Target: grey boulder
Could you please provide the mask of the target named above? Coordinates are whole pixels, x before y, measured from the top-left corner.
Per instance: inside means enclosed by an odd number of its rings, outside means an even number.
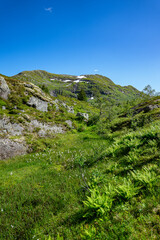
[[[0,97],[6,100],[8,99],[8,95],[10,94],[10,90],[5,80],[1,75],[0,78]]]
[[[48,110],[48,102],[42,100],[36,97],[33,96],[29,99],[28,104],[29,106],[34,107],[38,110],[40,111],[47,112]]]

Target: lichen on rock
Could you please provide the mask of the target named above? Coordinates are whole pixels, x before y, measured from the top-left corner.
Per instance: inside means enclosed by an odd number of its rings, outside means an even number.
[[[40,111],[47,112],[48,110],[48,102],[42,100],[36,97],[32,96],[33,97],[30,97],[29,101],[27,103],[28,105],[34,107],[38,110]]]
[[[1,75],[0,78],[0,97],[6,100],[8,99],[8,95],[10,94],[10,90],[5,80]]]
[[[0,139],[0,160],[4,160],[18,155],[24,155],[27,151],[27,149],[25,145],[24,144],[24,143],[15,142],[15,141],[8,139]]]

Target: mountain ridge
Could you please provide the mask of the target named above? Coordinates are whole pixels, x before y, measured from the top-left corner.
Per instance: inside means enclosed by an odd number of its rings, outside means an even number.
[[[48,89],[51,95],[56,96],[57,96],[59,91],[61,91],[61,95],[72,97],[76,98],[81,89],[83,88],[86,93],[88,98],[93,97],[94,97],[98,94],[102,95],[108,98],[113,100],[114,98],[119,101],[120,99],[125,100],[128,98],[132,98],[132,97],[140,94],[140,91],[138,90],[134,87],[130,85],[126,86],[123,86],[117,85],[110,79],[108,77],[97,74],[94,75],[88,74],[81,75],[79,76],[63,74],[55,74],[42,70],[35,70],[31,71],[23,71],[18,74],[11,77],[22,81],[27,81],[32,82],[37,85],[42,87],[43,83]]]

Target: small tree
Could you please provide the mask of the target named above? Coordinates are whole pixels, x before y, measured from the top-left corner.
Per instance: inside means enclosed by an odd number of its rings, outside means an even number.
[[[45,93],[49,93],[49,91],[48,87],[44,84],[40,86],[41,88]]]
[[[156,93],[154,89],[151,89],[153,88],[149,85],[147,85],[143,90],[144,93],[149,96],[155,96],[155,92]]]
[[[86,101],[87,99],[86,93],[85,93],[84,89],[81,89],[79,93],[78,94],[77,99],[78,97],[78,100],[82,101]]]

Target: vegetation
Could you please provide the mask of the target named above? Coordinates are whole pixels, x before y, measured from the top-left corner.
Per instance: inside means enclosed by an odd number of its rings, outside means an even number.
[[[78,100],[82,101],[86,101],[87,99],[86,93],[85,93],[84,89],[81,89],[79,93],[77,99],[78,97]]]
[[[0,100],[0,106],[6,106],[6,110],[1,110],[5,116],[9,116],[15,121],[29,121],[33,118],[46,123],[54,122],[64,124],[66,120],[71,119],[75,128],[68,129],[65,134],[58,134],[53,137],[49,135],[45,138],[38,137],[37,133],[39,129],[35,129],[34,133],[25,135],[26,142],[32,149],[32,153],[0,162],[0,239],[17,240],[31,239],[42,240],[71,240],[76,239],[105,240],[120,239],[133,240],[140,239],[144,240],[159,239],[160,227],[160,196],[159,192],[160,182],[159,168],[160,156],[160,123],[159,119],[160,113],[160,97],[152,97],[146,98],[145,94],[140,95],[136,100],[134,94],[125,101],[108,100],[105,96],[94,90],[94,99],[90,102],[80,101],[60,95],[57,99],[61,104],[59,111],[52,107],[49,111],[44,113],[30,107],[23,101],[18,101],[16,95],[10,95],[9,101]],[[89,121],[80,121],[75,117],[78,111],[89,113]],[[112,81],[96,74],[94,82],[114,85]],[[67,112],[64,103],[69,106],[74,106],[75,114]],[[19,116],[20,110],[12,108],[16,104],[24,109],[26,113]],[[21,99],[25,98],[25,90],[19,86]],[[92,77],[88,75],[86,81]],[[70,76],[62,76],[66,79]],[[12,104],[10,99],[14,100]]]
[[[18,80],[31,82],[35,84],[40,87],[45,86],[51,94],[55,96],[62,95],[68,97],[77,98],[77,94],[78,96],[82,88],[88,98],[98,93],[106,99],[111,101],[115,103],[121,101],[135,98],[140,96],[140,92],[132,86],[128,86],[122,87],[113,83],[110,79],[104,76],[96,74],[97,75],[86,75],[81,79],[77,79],[77,76],[61,74],[55,74],[40,70],[36,70],[32,71],[26,71],[22,72],[17,75],[13,76],[13,78]]]

